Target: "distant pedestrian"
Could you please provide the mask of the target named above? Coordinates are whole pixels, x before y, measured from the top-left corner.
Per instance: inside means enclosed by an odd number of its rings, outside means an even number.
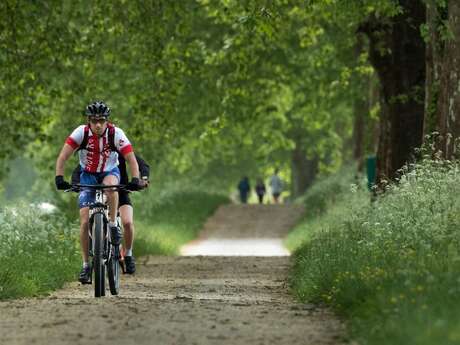
[[[255,189],[257,196],[258,196],[259,204],[263,204],[263,202],[264,196],[266,192],[266,188],[264,183],[262,179],[260,177],[257,181],[257,183]]]
[[[278,175],[279,171],[279,169],[275,169],[275,173],[271,176],[269,184],[270,184],[272,196],[273,196],[274,203],[279,203],[279,198],[282,192],[283,188],[283,183],[281,179]]]
[[[238,185],[238,188],[240,196],[240,201],[244,204],[246,204],[248,200],[248,196],[250,191],[250,186],[248,177],[244,176],[240,181]]]

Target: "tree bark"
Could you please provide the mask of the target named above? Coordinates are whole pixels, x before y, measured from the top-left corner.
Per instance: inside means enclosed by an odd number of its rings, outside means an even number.
[[[448,27],[449,37],[445,45],[440,82],[440,92],[437,107],[436,117],[437,119],[437,128],[440,135],[438,149],[442,152],[442,156],[448,160],[458,155],[458,150],[456,143],[460,136],[460,40],[460,3],[456,0],[449,0],[448,5]]]
[[[436,129],[436,107],[439,91],[439,85],[442,63],[441,59],[442,55],[442,43],[438,29],[441,24],[441,14],[435,0],[427,0],[426,15],[426,21],[428,32],[426,50],[426,72],[425,97],[424,136],[430,136]]]
[[[379,180],[383,178],[395,179],[398,175],[398,170],[411,159],[414,149],[421,146],[423,137],[425,70],[425,44],[420,33],[420,25],[425,22],[426,13],[424,3],[419,0],[400,0],[399,2],[403,9],[403,13],[384,22],[375,18],[362,25],[360,29],[368,35],[370,42],[370,60],[377,72],[381,83],[381,101],[382,105],[379,146],[377,156],[377,175]]]

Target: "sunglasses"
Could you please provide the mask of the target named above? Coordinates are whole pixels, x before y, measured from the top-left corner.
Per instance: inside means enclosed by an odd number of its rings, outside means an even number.
[[[108,120],[105,118],[90,118],[89,121],[90,123],[95,124],[103,124]]]

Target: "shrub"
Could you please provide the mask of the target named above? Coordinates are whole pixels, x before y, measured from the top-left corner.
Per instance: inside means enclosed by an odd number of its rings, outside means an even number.
[[[35,295],[49,291],[59,287],[66,281],[74,277],[80,261],[80,257],[77,245],[77,227],[73,227],[61,217],[53,215],[46,215],[37,209],[24,204],[21,204],[5,208],[0,212],[0,259],[2,263],[0,267],[0,299]]]

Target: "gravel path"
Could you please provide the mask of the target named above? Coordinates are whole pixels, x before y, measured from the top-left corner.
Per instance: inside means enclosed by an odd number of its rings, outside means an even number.
[[[139,260],[138,272],[135,276],[123,277],[121,296],[96,299],[92,297],[92,287],[72,283],[48,297],[0,302],[0,344],[195,344],[199,345],[206,344],[342,344],[343,326],[328,310],[311,304],[300,304],[289,294],[286,281],[290,263],[289,256],[268,257],[248,256],[186,256],[182,257],[144,257]],[[242,216],[225,220],[226,228],[240,229],[237,219],[246,219]],[[269,217],[265,212],[267,233],[272,237],[277,234]],[[248,212],[247,206],[231,206],[233,212]],[[300,211],[294,211],[288,206],[277,206],[276,212],[283,213],[282,208],[300,215]],[[249,209],[253,216],[258,216],[256,209]],[[223,207],[216,215],[227,213]],[[213,229],[206,228],[209,237]],[[207,226],[216,220],[211,218]],[[249,226],[246,233],[251,231]],[[280,228],[283,235],[285,230]]]

